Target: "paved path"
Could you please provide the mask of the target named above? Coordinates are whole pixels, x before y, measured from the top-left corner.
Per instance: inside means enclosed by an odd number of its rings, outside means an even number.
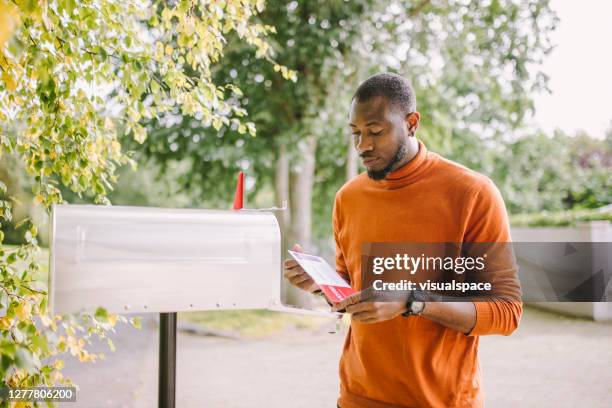
[[[337,374],[337,361],[343,342],[343,334],[328,335],[324,329],[317,333],[295,330],[264,340],[235,340],[179,334],[178,343],[177,407],[267,408],[334,407],[338,385]],[[519,330],[510,337],[490,336],[481,339],[481,358],[487,407],[610,407],[612,400],[612,325],[561,317],[527,308]],[[106,361],[94,364],[68,363],[65,372],[81,386],[76,403],[61,405],[67,407],[157,407],[157,326],[153,319],[144,320],[142,331],[123,326],[115,338],[117,353],[109,353]]]

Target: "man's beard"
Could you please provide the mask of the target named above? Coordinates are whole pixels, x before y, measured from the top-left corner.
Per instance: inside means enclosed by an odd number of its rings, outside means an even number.
[[[402,138],[395,154],[391,161],[384,168],[380,170],[367,170],[367,174],[371,179],[376,180],[381,180],[385,178],[388,174],[395,170],[395,166],[404,159],[407,153],[407,142],[405,138]]]

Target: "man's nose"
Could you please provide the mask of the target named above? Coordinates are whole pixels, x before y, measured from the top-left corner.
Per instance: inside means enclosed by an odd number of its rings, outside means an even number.
[[[356,147],[358,154],[362,154],[362,153],[374,150],[374,146],[372,142],[372,139],[366,136],[359,136],[359,137],[356,142]]]

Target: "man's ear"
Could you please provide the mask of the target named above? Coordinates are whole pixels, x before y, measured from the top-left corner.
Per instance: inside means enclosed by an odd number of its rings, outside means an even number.
[[[419,112],[415,111],[408,114],[405,119],[408,129],[412,135],[414,135],[419,126],[420,122],[420,116]]]

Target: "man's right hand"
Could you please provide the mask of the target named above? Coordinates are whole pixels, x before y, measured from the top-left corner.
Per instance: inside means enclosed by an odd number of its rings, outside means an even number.
[[[290,258],[283,261],[283,274],[285,278],[287,278],[292,285],[311,293],[321,289],[319,287],[314,281],[294,259]],[[295,252],[304,252],[302,248],[296,243],[291,250]]]

